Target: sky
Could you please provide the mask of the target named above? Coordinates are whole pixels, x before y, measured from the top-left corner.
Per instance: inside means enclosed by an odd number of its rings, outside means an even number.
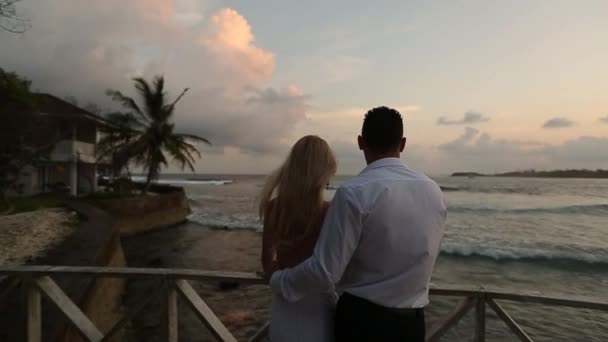
[[[212,141],[213,147],[200,146],[204,157],[195,164],[199,173],[266,174],[281,164],[293,143],[302,136],[313,133],[326,139],[337,155],[340,174],[357,174],[366,164],[355,143],[366,111],[381,104],[398,109],[403,116],[408,142],[402,158],[410,167],[433,176],[460,171],[498,172],[523,169],[588,168],[608,168],[608,19],[608,2],[603,0],[467,1],[321,1],[117,0],[95,1],[67,0],[23,0],[17,4],[18,13],[28,19],[31,27],[23,34],[0,32],[0,66],[31,79],[35,90],[63,97],[72,95],[83,104],[92,102],[109,109],[116,107],[104,93],[109,87],[134,96],[132,77],[164,75],[171,95],[175,96],[188,86],[189,92],[178,105],[175,118],[178,131],[198,134]],[[180,171],[174,165],[167,172]]]

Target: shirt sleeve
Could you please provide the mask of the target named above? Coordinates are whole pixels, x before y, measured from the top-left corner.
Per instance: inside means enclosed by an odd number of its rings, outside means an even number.
[[[341,187],[336,193],[332,201],[323,224],[320,236],[312,256],[294,268],[281,270],[274,273],[270,281],[270,287],[275,293],[280,295],[289,302],[295,302],[310,294],[326,292],[332,290],[335,284],[340,280],[358,245],[362,229],[362,213],[349,190]]]

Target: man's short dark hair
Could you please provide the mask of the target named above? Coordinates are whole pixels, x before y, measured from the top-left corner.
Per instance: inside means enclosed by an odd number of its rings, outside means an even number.
[[[361,135],[369,148],[377,152],[385,153],[397,148],[403,137],[403,124],[401,115],[397,110],[384,106],[371,109],[367,112],[364,119]]]

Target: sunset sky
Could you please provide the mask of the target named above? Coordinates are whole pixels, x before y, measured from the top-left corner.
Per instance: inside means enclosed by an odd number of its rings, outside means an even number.
[[[113,106],[103,92],[110,87],[133,95],[131,77],[163,74],[174,96],[187,86],[191,89],[178,107],[176,119],[179,130],[206,136],[215,146],[203,148],[203,158],[197,164],[198,173],[264,173],[279,165],[293,142],[304,134],[318,134],[329,142],[339,158],[339,174],[354,174],[364,167],[364,159],[355,144],[365,111],[381,104],[399,109],[403,115],[408,143],[404,158],[413,168],[435,176],[463,170],[493,172],[532,168],[608,168],[608,1],[539,0],[535,1],[287,1],[119,0],[95,1],[69,0],[24,0],[17,5],[19,13],[30,20],[31,27],[25,34],[0,33],[0,67],[31,78],[34,90],[78,98],[82,105],[92,101],[107,109]]]

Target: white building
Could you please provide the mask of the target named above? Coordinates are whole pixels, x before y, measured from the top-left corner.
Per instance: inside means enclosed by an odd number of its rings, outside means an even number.
[[[97,171],[96,149],[99,127],[108,124],[103,118],[70,103],[49,94],[36,94],[37,102],[37,107],[40,117],[48,128],[56,131],[57,141],[54,146],[46,161],[37,167],[28,167],[23,171],[18,184],[18,193],[25,195],[32,195],[40,193],[60,190],[69,191],[70,195],[74,196],[95,191],[97,186]]]

